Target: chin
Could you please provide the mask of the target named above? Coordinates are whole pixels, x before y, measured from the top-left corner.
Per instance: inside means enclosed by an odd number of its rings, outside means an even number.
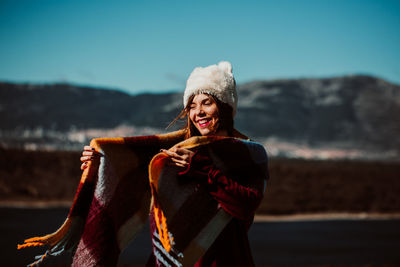
[[[212,135],[212,132],[210,131],[200,131],[200,134],[203,136]]]
[[[206,128],[208,129],[203,129],[199,130],[198,128],[198,130],[202,136],[212,135],[215,134],[215,133],[216,132],[211,129],[210,129]]]
[[[204,128],[196,127],[199,132],[202,136],[213,135],[217,132],[215,123],[208,125],[208,127]]]

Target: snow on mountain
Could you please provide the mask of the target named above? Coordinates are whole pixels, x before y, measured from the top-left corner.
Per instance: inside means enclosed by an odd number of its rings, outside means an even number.
[[[258,81],[238,85],[239,105],[234,125],[237,129],[270,147],[272,155],[281,156],[306,157],[307,153],[313,157],[325,158],[320,150],[333,152],[326,157],[345,154],[349,157],[368,157],[367,155],[381,155],[386,158],[397,158],[400,154],[400,124],[397,116],[400,112],[400,86],[375,77],[359,75],[314,79],[297,79]],[[93,137],[112,135],[143,135],[164,132],[167,125],[178,115],[182,108],[182,93],[130,95],[120,91],[82,87],[65,84],[43,85],[0,83],[0,146],[15,146],[26,147],[26,144],[35,144],[38,148],[51,146],[55,148],[74,148]],[[172,130],[180,127],[182,123],[178,124]],[[311,152],[304,153],[306,147]]]

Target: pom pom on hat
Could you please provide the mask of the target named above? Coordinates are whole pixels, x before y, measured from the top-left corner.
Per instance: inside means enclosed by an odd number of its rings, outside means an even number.
[[[230,62],[226,61],[220,61],[217,66],[216,64],[205,67],[196,67],[192,72],[189,77],[187,81],[186,86],[184,93],[183,102],[185,108],[188,103],[189,98],[193,95],[204,93],[209,94],[215,97],[221,101],[229,105],[233,108],[233,116],[236,114],[237,100],[236,83],[232,73],[232,66]]]
[[[218,67],[227,73],[230,73],[232,76],[232,66],[230,62],[226,61],[222,61],[218,63]]]

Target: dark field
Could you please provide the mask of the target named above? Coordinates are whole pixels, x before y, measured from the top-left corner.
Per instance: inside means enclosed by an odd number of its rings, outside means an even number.
[[[267,189],[264,199],[258,210],[258,214],[269,214],[273,215],[303,213],[347,212],[396,213],[400,212],[400,162],[344,161],[330,161],[279,159],[271,158],[269,168],[271,177],[268,182]],[[8,150],[0,149],[0,201],[4,203],[10,201],[72,201],[80,176],[80,152],[64,152],[56,151],[52,152],[34,151]]]

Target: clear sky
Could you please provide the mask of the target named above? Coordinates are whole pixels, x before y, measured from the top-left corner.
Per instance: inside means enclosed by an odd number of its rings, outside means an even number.
[[[221,60],[228,60],[232,62],[235,76],[238,83],[261,79],[312,77],[327,77],[351,74],[370,74],[400,84],[400,1],[337,0],[333,1],[323,0],[229,1],[102,1],[54,0],[8,1],[0,0],[0,81],[43,83],[64,82],[121,89],[130,92],[183,90],[187,77],[195,66],[204,66],[216,63]]]

